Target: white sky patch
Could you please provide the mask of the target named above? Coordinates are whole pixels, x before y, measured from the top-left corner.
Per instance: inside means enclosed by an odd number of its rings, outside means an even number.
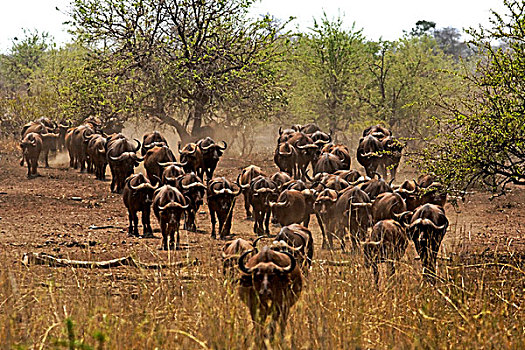
[[[284,20],[292,16],[297,18],[292,22],[292,28],[298,27],[302,32],[313,26],[313,18],[320,18],[324,10],[329,18],[334,18],[340,13],[346,23],[346,28],[351,28],[354,21],[357,29],[362,29],[366,37],[375,41],[381,37],[386,40],[394,40],[401,37],[404,31],[410,31],[418,20],[426,20],[436,22],[438,28],[451,26],[459,29],[482,25],[489,26],[490,8],[501,14],[506,12],[502,0],[443,0],[439,1],[411,0],[370,0],[366,1],[358,0],[337,1],[333,0],[314,1],[304,0],[263,0],[255,3],[250,12],[253,16],[269,13],[275,17]],[[11,41],[15,37],[22,38],[23,34],[22,28],[33,30],[46,31],[54,37],[57,44],[61,45],[71,40],[66,27],[63,23],[69,19],[66,14],[71,0],[1,0],[0,11],[0,52],[6,52],[11,45]]]

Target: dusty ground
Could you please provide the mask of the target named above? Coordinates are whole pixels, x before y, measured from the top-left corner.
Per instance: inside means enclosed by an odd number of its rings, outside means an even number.
[[[25,177],[26,169],[19,166],[17,155],[12,153],[2,154],[0,160],[0,252],[14,264],[19,263],[24,252],[44,252],[73,259],[105,260],[131,254],[146,262],[167,261],[168,253],[160,250],[160,232],[155,232],[156,239],[131,238],[127,236],[128,217],[120,195],[109,193],[109,182],[96,181],[93,176],[67,168],[67,158],[64,154],[51,162],[52,167],[48,169],[39,168],[40,177],[29,180]],[[456,209],[447,203],[446,210],[451,224],[442,246],[441,256],[462,256],[501,253],[506,255],[525,252],[525,212],[524,208],[525,188],[513,188],[512,192],[489,202],[487,193],[474,193]],[[181,230],[181,242],[187,244],[187,248],[170,254],[169,259],[180,257],[206,259],[204,252],[212,252],[217,258],[223,242],[209,238],[211,226],[205,204],[198,216],[199,233],[192,233]],[[270,155],[255,155],[246,160],[226,156],[220,162],[216,174],[234,180],[244,165],[257,164],[270,174],[276,170]],[[252,228],[253,222],[245,219],[242,195],[236,203],[232,232],[236,235],[247,238],[253,238]],[[321,240],[319,227],[313,218],[313,230],[315,243],[319,248]],[[91,225],[101,226],[110,225],[115,227],[97,230],[90,229]],[[328,252],[317,249],[315,257],[328,256]],[[152,224],[154,229],[158,229],[158,224],[152,213]],[[274,226],[273,233],[278,232],[279,228]]]

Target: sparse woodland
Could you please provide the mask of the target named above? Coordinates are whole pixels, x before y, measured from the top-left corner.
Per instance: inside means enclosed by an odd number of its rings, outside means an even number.
[[[0,55],[0,309],[0,348],[13,349],[290,349],[525,348],[525,241],[522,205],[525,192],[525,1],[505,0],[507,14],[491,13],[491,26],[458,30],[421,19],[396,41],[369,40],[350,18],[320,15],[306,32],[294,32],[292,18],[282,22],[268,15],[253,19],[247,15],[255,0],[72,0],[67,25],[74,39],[59,47],[47,33],[32,29],[13,41],[10,50]],[[88,118],[99,121],[106,135],[151,124],[175,135],[182,145],[210,136],[223,140],[217,174],[233,180],[251,161],[268,174],[275,171],[268,148],[273,150],[278,128],[314,122],[336,142],[348,145],[353,155],[363,128],[381,123],[402,141],[406,180],[430,173],[441,188],[460,203],[447,204],[448,232],[438,257],[438,276],[433,284],[424,281],[412,246],[397,267],[397,273],[376,286],[361,256],[321,248],[319,226],[314,225],[315,255],[300,298],[293,307],[283,339],[257,341],[247,309],[237,294],[237,283],[224,278],[220,257],[222,242],[208,239],[209,221],[203,209],[195,211],[198,229],[191,233],[183,230],[181,250],[158,251],[158,241],[125,237],[127,219],[121,196],[109,193],[107,184],[79,175],[56,161],[45,177],[26,181],[18,164],[20,132],[26,123],[43,117],[75,127]],[[54,268],[21,264],[21,254],[30,248],[77,261],[122,259],[130,266],[111,266],[106,270],[76,268],[85,265]],[[233,200],[233,234],[254,238],[240,203]],[[31,242],[15,241],[22,232],[33,238]],[[177,158],[183,153],[170,141]]]

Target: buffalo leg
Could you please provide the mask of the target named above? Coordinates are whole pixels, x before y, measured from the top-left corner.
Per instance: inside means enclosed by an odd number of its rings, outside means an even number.
[[[143,209],[142,214],[143,233],[143,237],[153,237],[153,231],[151,227],[150,218],[150,210],[148,207],[147,209]]]
[[[373,275],[374,277],[374,281],[375,283],[377,289],[379,285],[379,273],[378,266],[376,262],[373,262],[371,268],[372,266]]]
[[[250,207],[249,196],[247,192],[248,191],[243,191],[244,201],[244,205],[246,213],[246,217],[249,218],[253,217],[252,216],[252,214],[250,211]]]
[[[168,250],[167,237],[168,239],[168,233],[167,231],[168,227],[167,223],[166,223],[162,220],[160,224],[161,228],[162,238],[162,245],[161,249],[166,250]]]
[[[32,167],[31,163],[29,159],[26,159],[27,169],[27,177],[30,178],[31,178],[32,172]]]
[[[268,209],[267,208],[264,214],[265,216],[265,233],[269,235],[269,225],[271,213],[272,212]]]
[[[325,230],[321,216],[317,213],[314,215],[316,215],[317,221],[322,233],[322,249],[327,249],[326,234]]]
[[[216,232],[215,227],[216,229],[216,218],[215,216],[216,214],[214,210],[210,209],[210,217],[212,225],[212,229],[211,236],[212,238],[216,238]]]
[[[230,235],[232,222],[233,210],[235,203],[235,199],[233,199],[232,203],[231,203],[229,211],[226,217],[221,230],[221,238],[223,238],[229,235]]]
[[[134,225],[136,213],[134,213],[130,210],[128,210],[129,225],[128,228],[128,236],[133,236],[134,234]],[[137,219],[138,221],[138,218]]]
[[[46,148],[43,152],[44,166],[45,168],[49,168],[48,158],[49,156],[49,150],[47,149]]]

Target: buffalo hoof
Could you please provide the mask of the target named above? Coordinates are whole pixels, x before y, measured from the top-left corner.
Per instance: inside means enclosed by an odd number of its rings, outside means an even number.
[[[156,237],[152,234],[154,233],[146,233],[144,234],[143,234],[142,238],[154,238]]]

